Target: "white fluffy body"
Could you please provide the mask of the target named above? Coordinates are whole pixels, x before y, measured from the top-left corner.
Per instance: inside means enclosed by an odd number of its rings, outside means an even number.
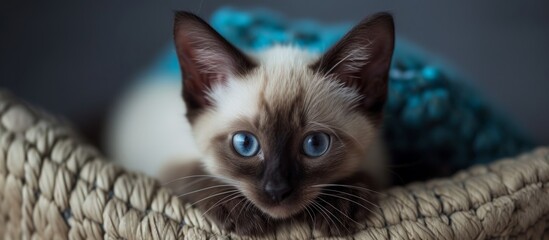
[[[200,155],[192,136],[190,126],[185,116],[185,106],[181,97],[181,75],[169,75],[167,76],[158,76],[163,79],[157,79],[141,82],[129,89],[120,99],[118,103],[112,111],[107,124],[105,139],[107,155],[118,163],[129,169],[143,172],[151,176],[158,176],[160,169],[171,161],[185,159],[195,159]]]

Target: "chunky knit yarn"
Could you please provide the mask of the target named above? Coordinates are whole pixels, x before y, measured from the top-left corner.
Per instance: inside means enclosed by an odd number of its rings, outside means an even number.
[[[92,146],[85,143],[67,124],[29,106],[0,89],[0,239],[163,239],[343,239],[339,238],[326,238],[314,225],[303,222],[290,222],[276,229],[275,233],[259,238],[251,238],[224,231],[190,203],[184,202],[152,178],[125,170],[108,161]],[[372,215],[363,221],[360,231],[347,239],[548,239],[549,232],[549,147],[540,147],[534,151],[488,164],[472,167],[449,177],[388,189],[379,194],[379,207],[372,208]]]

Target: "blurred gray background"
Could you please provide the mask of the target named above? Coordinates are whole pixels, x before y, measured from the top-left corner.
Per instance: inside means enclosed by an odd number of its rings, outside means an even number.
[[[396,18],[397,34],[413,42],[443,59],[469,78],[486,99],[498,106],[540,143],[549,144],[549,14],[549,1],[540,0],[534,1],[440,1],[434,0],[412,1],[360,1],[350,0],[328,1],[296,1],[292,0],[262,1],[252,0],[218,1],[147,1],[143,0],[123,1],[27,1],[3,0],[0,4],[0,87],[5,87],[25,99],[50,111],[65,116],[77,124],[93,142],[97,140],[105,114],[116,98],[131,82],[136,75],[146,67],[171,40],[173,10],[189,10],[207,19],[218,6],[228,5],[245,8],[265,7],[275,10],[291,18],[313,18],[327,23],[344,21],[355,22],[367,15],[379,11],[391,11]]]

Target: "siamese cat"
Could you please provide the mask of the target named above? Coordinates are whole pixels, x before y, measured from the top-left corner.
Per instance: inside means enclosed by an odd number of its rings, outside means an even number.
[[[361,229],[360,223],[376,208],[375,198],[377,189],[386,183],[386,165],[379,139],[383,109],[388,93],[388,76],[394,45],[394,26],[392,16],[386,13],[378,13],[362,21],[348,32],[341,40],[320,56],[292,46],[276,46],[254,54],[244,53],[231,44],[200,18],[188,12],[176,12],[174,24],[174,39],[183,77],[182,93],[193,135],[201,156],[194,161],[184,160],[167,165],[161,175],[171,189],[187,202],[201,209],[205,216],[214,221],[226,230],[245,235],[262,235],[274,230],[278,224],[299,220],[308,222],[316,229],[330,236],[345,236]]]

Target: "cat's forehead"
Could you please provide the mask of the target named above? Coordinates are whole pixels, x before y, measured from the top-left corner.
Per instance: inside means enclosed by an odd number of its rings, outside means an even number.
[[[269,68],[276,68],[292,66],[304,66],[309,65],[319,58],[319,54],[305,50],[304,49],[292,46],[286,46],[276,45],[272,47],[260,52],[251,54],[251,57],[255,59],[262,66]]]
[[[360,94],[325,75],[319,74],[310,67],[313,62],[317,60],[318,56],[293,47],[275,47],[255,56],[256,60],[260,63],[258,67],[244,76],[231,77],[225,85],[213,90],[211,96],[215,102],[217,111],[224,116],[226,120],[243,119],[258,121],[262,125],[274,120],[289,122],[301,125],[311,121],[335,121],[339,118],[348,114],[360,99]]]

